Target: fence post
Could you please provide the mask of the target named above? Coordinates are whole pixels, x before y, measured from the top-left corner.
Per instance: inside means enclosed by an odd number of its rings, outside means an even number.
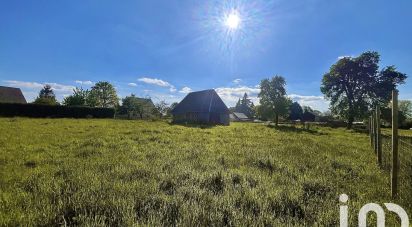
[[[381,133],[380,122],[381,124],[380,117],[380,109],[378,105],[376,108],[377,130],[377,137],[376,135],[377,143],[377,161],[379,166],[381,167],[382,165],[382,146]]]
[[[398,146],[398,93],[395,89],[392,92],[392,161],[391,182],[391,192],[392,198],[396,198],[398,194],[398,175],[399,167]]]
[[[372,129],[373,125],[372,127],[373,124],[372,119],[372,114],[369,118],[369,128],[370,144],[372,148],[373,146],[373,127]]]
[[[374,111],[373,110],[374,126],[374,148],[375,154],[377,154],[378,148],[378,138],[377,140],[378,134],[377,128],[378,123],[377,118],[376,107]]]

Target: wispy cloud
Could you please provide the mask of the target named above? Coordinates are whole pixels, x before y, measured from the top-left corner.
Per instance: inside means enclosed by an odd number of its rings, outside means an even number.
[[[8,85],[10,86],[22,88],[39,89],[43,88],[46,84],[50,85],[51,86],[53,90],[65,92],[72,91],[75,87],[71,85],[66,85],[57,83],[47,82],[42,83],[34,82],[21,81],[11,80],[6,80],[2,82],[4,82]]]
[[[143,77],[141,78],[139,78],[138,81],[148,84],[149,84],[162,87],[168,87],[170,92],[176,92],[177,90],[174,85],[173,85],[166,81],[159,79],[155,78]]]
[[[239,99],[243,97],[244,93],[247,93],[249,97],[255,105],[259,105],[259,98],[256,96],[260,93],[260,89],[258,85],[256,86],[250,86],[228,87],[221,87],[215,89],[224,102],[229,106],[234,106]],[[328,110],[329,105],[329,101],[325,100],[323,96],[308,96],[296,94],[291,94],[287,96],[294,101],[296,101],[302,105],[309,106],[314,109],[321,110],[319,111],[324,111]]]
[[[342,55],[344,56],[339,56],[337,59],[339,60],[345,58],[352,58],[355,56],[351,55]]]
[[[44,84],[43,84],[36,82],[17,81],[14,80],[6,80],[2,81],[4,82],[9,86],[21,88],[32,88],[30,89],[41,88],[39,89],[43,88]]]
[[[226,104],[229,106],[234,106],[238,100],[239,98],[243,97],[244,93],[247,93],[250,99],[256,104],[260,103],[256,95],[260,92],[260,88],[244,86],[240,86],[238,87],[220,87],[215,89],[215,90]]]
[[[21,88],[25,97],[26,97],[26,100],[31,101],[35,99],[41,89],[47,84],[51,86],[55,93],[57,98],[61,100],[64,96],[68,96],[67,95],[72,93],[73,89],[75,89],[75,86],[62,84],[51,82],[41,82],[43,83],[26,81],[8,80],[4,80],[1,82],[3,82],[8,86]]]
[[[172,86],[169,82],[159,79],[155,78],[141,77],[143,78],[139,78],[138,81],[148,84],[150,84],[163,87],[168,87]]]
[[[328,110],[329,105],[329,101],[328,101],[322,96],[309,96],[294,94],[290,94],[292,95],[288,95],[292,100],[297,102],[301,105],[305,106],[309,106],[314,109],[321,110],[319,111],[324,111]]]
[[[187,87],[183,87],[179,92],[180,93],[186,94],[191,92],[194,91],[190,88],[186,86]]]
[[[76,80],[75,83],[83,85],[92,85],[95,84],[91,81],[86,81]]]
[[[128,83],[128,86],[137,87],[137,84],[135,83]]]
[[[232,82],[235,84],[238,84],[242,82],[242,79],[238,78],[236,80],[235,78]]]

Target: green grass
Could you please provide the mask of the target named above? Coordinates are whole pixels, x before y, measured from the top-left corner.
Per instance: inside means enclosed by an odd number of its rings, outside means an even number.
[[[339,224],[339,194],[344,193],[349,194],[350,221],[354,225],[360,207],[369,202],[383,203],[391,201],[389,175],[377,168],[367,135],[352,132],[342,129],[314,128],[310,131],[285,127],[275,128],[259,124],[233,123],[228,127],[189,127],[173,125],[160,121],[154,122],[115,120],[96,120],[0,118],[0,225],[147,225],[273,225],[310,225],[335,226]],[[407,209],[408,215],[412,215],[409,201],[394,201]],[[396,220],[392,215],[386,214],[390,227]]]
[[[409,137],[412,137],[412,130],[400,129],[399,128],[398,133],[401,136]],[[382,133],[386,135],[391,135],[392,133],[391,128],[382,128]]]

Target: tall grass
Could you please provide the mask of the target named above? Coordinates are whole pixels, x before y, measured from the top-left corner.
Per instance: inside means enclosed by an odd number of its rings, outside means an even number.
[[[274,128],[259,124],[233,123],[228,127],[188,127],[159,122],[111,120],[89,120],[0,118],[0,225],[189,225],[266,225],[271,226],[294,225],[298,226],[307,225],[336,226],[339,222],[339,194],[344,193],[349,194],[350,220],[353,225],[360,207],[369,202],[390,202],[389,177],[375,165],[375,157],[370,147],[367,135],[349,132],[343,129],[313,128],[309,131],[285,127]],[[394,201],[408,209],[408,214],[412,214],[409,201]],[[387,214],[389,225],[397,222],[394,216]]]

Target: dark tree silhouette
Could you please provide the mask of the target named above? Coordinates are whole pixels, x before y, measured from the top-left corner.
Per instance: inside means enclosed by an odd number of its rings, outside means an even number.
[[[378,64],[381,56],[376,52],[366,52],[357,57],[345,57],[337,61],[323,77],[322,81],[321,90],[325,97],[330,100],[331,108],[332,113],[347,119],[349,129],[356,118],[363,118],[367,116],[369,111],[376,105],[382,106],[386,106],[390,99],[392,90],[399,84],[403,84],[406,78],[406,74],[398,72],[394,66],[387,67],[380,71]]]

